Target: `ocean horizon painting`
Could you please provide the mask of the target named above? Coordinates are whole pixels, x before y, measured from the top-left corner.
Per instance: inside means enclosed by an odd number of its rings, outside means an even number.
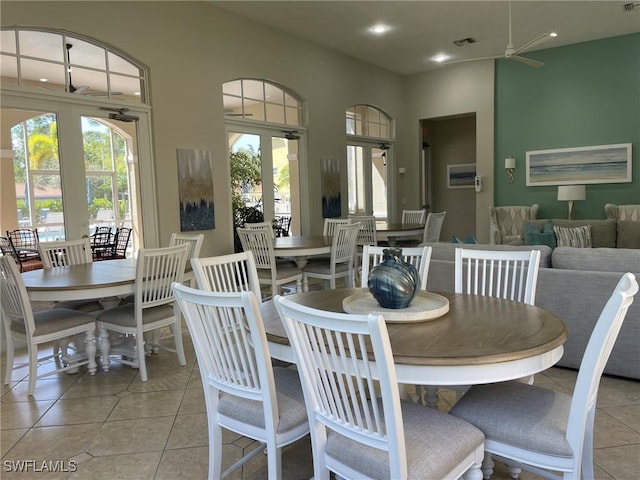
[[[622,183],[631,182],[632,166],[631,143],[621,144],[581,147],[533,151],[526,152],[526,186],[532,186],[609,183]]]
[[[447,188],[451,189],[468,188],[474,188],[476,172],[476,163],[470,164],[455,164],[447,165],[447,175],[448,183]]]
[[[215,229],[214,195],[211,153],[207,150],[189,149],[177,149],[179,195],[180,205],[180,228],[182,232]]]

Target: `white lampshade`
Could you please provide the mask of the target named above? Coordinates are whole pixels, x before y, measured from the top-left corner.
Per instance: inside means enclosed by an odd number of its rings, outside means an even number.
[[[505,158],[505,169],[515,169],[516,167],[516,159],[513,157],[510,156]]]
[[[586,190],[585,185],[567,185],[563,186],[558,186],[558,201],[567,201],[586,200]]]

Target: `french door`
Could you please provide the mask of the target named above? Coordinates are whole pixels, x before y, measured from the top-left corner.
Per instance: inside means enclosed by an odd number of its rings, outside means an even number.
[[[242,188],[242,195],[244,206],[257,208],[263,213],[265,221],[277,219],[290,219],[290,234],[298,236],[301,232],[300,169],[299,164],[300,138],[296,135],[292,135],[276,130],[233,125],[228,128],[228,139],[229,151],[233,153],[242,152],[257,160],[260,171],[260,183],[255,186],[248,186]]]
[[[109,118],[109,113],[94,106],[20,98],[13,102],[3,98],[2,115],[2,133],[5,138],[10,138],[14,161],[15,192],[3,192],[2,201],[15,202],[19,226],[37,228],[42,241],[52,241],[78,238],[93,231],[97,226],[128,227],[134,230],[132,250],[143,244],[142,207],[139,160],[139,122],[124,122]],[[151,221],[151,237],[154,237],[155,221]]]
[[[381,148],[378,144],[357,143],[353,142],[347,145],[348,207],[349,215],[373,215],[378,219],[388,219],[388,196],[387,165],[390,150]]]

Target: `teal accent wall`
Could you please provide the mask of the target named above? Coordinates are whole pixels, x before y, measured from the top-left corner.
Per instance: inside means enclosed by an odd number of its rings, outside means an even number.
[[[525,55],[546,63],[544,67],[534,68],[512,60],[496,60],[495,90],[495,179],[494,202],[496,206],[540,204],[539,218],[567,218],[567,202],[557,201],[557,186],[526,187],[526,151],[625,143],[632,143],[632,183],[598,184],[586,184],[587,200],[574,203],[574,219],[605,218],[604,203],[640,204],[640,34],[632,34],[532,52]],[[514,155],[517,160],[514,184],[507,184],[504,168],[504,157]]]

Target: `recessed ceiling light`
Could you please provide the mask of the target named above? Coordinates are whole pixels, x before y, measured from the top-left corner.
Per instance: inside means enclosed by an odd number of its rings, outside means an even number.
[[[136,96],[140,96],[141,94],[141,92],[134,92],[135,97]]]
[[[373,26],[369,29],[372,33],[380,35],[386,33],[389,29],[390,28],[386,25],[382,24],[378,24]]]
[[[436,62],[441,63],[449,59],[451,57],[445,54],[438,54],[431,58],[431,60]]]
[[[548,35],[555,38],[559,35],[555,32],[553,32]]]
[[[46,78],[40,78],[39,81],[42,82],[48,82],[48,79]]]

